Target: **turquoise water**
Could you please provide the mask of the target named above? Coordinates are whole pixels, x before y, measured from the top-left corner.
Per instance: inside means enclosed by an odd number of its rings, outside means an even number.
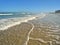
[[[7,28],[12,26],[15,25],[20,24],[22,22],[27,22],[29,20],[35,19],[32,17],[35,17],[31,14],[23,13],[10,13],[13,15],[4,14],[0,14],[0,30],[2,30],[7,29]]]
[[[38,16],[39,20],[38,21],[41,21],[44,22],[48,24],[48,23],[54,25],[54,26],[60,27],[60,14],[40,14],[38,15],[37,13],[36,15],[28,14],[27,13],[12,13],[12,15],[0,15],[0,28],[6,25],[10,25],[16,22],[24,21],[24,20],[28,20],[30,18],[34,17],[34,16]],[[47,15],[43,17],[43,15]],[[43,18],[40,18],[42,16]],[[41,16],[40,15],[41,15]],[[40,17],[39,16],[40,16]]]
[[[11,14],[13,15],[0,15],[0,19],[4,19],[11,18],[22,17],[24,17],[28,15],[26,14],[18,14],[20,15],[16,14]]]

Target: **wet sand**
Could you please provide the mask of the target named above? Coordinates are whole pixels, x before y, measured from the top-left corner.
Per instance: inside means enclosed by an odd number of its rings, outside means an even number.
[[[2,31],[0,31],[0,45],[60,45],[60,34],[58,35],[52,31],[49,30],[52,28],[49,28],[49,24],[45,25],[47,24],[42,25],[44,24],[36,20],[31,20],[33,21],[30,21],[22,23],[19,25],[14,26],[9,28],[9,29]]]

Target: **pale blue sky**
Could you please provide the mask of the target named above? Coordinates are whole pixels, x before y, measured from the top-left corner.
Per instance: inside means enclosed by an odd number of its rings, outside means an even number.
[[[0,12],[3,11],[10,11],[8,12],[15,11],[19,12],[22,11],[26,11],[37,12],[41,12],[39,11],[44,12],[46,11],[47,12],[51,11],[58,10],[60,9],[60,0],[0,0]]]

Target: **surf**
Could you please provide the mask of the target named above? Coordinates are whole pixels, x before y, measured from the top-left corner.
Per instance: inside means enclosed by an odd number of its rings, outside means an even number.
[[[30,16],[30,15],[26,17],[19,17],[15,18],[17,17],[13,18],[1,19],[0,22],[0,30],[5,30],[9,28],[10,27],[21,24],[23,22],[28,22],[29,20],[33,20],[38,18],[42,18],[46,16],[44,15],[34,15]]]

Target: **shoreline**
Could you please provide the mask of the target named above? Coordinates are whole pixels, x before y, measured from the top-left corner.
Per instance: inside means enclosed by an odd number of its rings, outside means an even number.
[[[28,22],[28,21],[36,19],[36,17],[32,17],[26,20],[16,22],[13,24],[6,26],[5,27],[0,29],[1,30],[5,30],[9,28],[20,24],[24,22]]]
[[[9,28],[20,24],[24,22],[27,22],[31,20],[35,20],[36,18],[36,21],[39,17],[40,19],[45,17],[47,15],[39,15],[37,16],[32,16],[27,18],[20,21],[14,22],[11,24],[9,24],[5,26],[5,25],[2,27],[0,27],[0,30],[5,30]],[[14,20],[13,19],[13,21],[14,21]]]
[[[1,42],[1,45],[4,43],[4,44],[8,45],[8,44],[12,44],[12,41],[14,45],[16,43],[17,45],[32,45],[32,44],[38,44],[38,41],[39,41],[39,43],[43,45],[44,44],[44,45],[53,45],[53,42],[54,44],[56,43],[56,44],[60,44],[58,40],[60,40],[59,38],[59,36],[57,37],[57,36],[55,37],[54,32],[53,35],[47,32],[50,32],[50,30],[47,30],[48,28],[47,27],[41,27],[40,23],[38,23],[37,22],[35,23],[36,20],[32,20],[27,22],[24,22],[20,24],[9,28],[9,29],[3,31],[0,31],[0,34],[1,36],[0,36],[0,42],[2,38],[3,42]],[[32,23],[32,25],[30,23]],[[34,27],[32,25],[34,25]],[[6,40],[4,41],[4,40]],[[15,40],[17,40],[15,41]],[[6,41],[8,41],[6,42]],[[35,41],[37,41],[35,42]],[[10,42],[8,43],[8,42]],[[54,43],[54,42],[56,42]],[[3,37],[2,36],[3,36]],[[16,42],[17,41],[17,42]]]
[[[36,20],[34,19],[35,20],[30,20],[26,22],[22,22],[21,24],[17,25],[16,25],[5,30],[4,31],[0,30],[0,45],[11,45],[9,44],[14,45],[41,45],[39,44],[44,45],[60,45],[59,41],[60,43],[60,35],[59,37],[60,34],[57,33],[50,30],[54,30],[56,28],[49,28],[50,24],[46,24],[45,22],[45,25],[43,21],[43,23],[41,22],[37,19]],[[58,30],[58,29],[57,28],[57,30]],[[59,33],[60,33],[60,32],[59,31]]]

